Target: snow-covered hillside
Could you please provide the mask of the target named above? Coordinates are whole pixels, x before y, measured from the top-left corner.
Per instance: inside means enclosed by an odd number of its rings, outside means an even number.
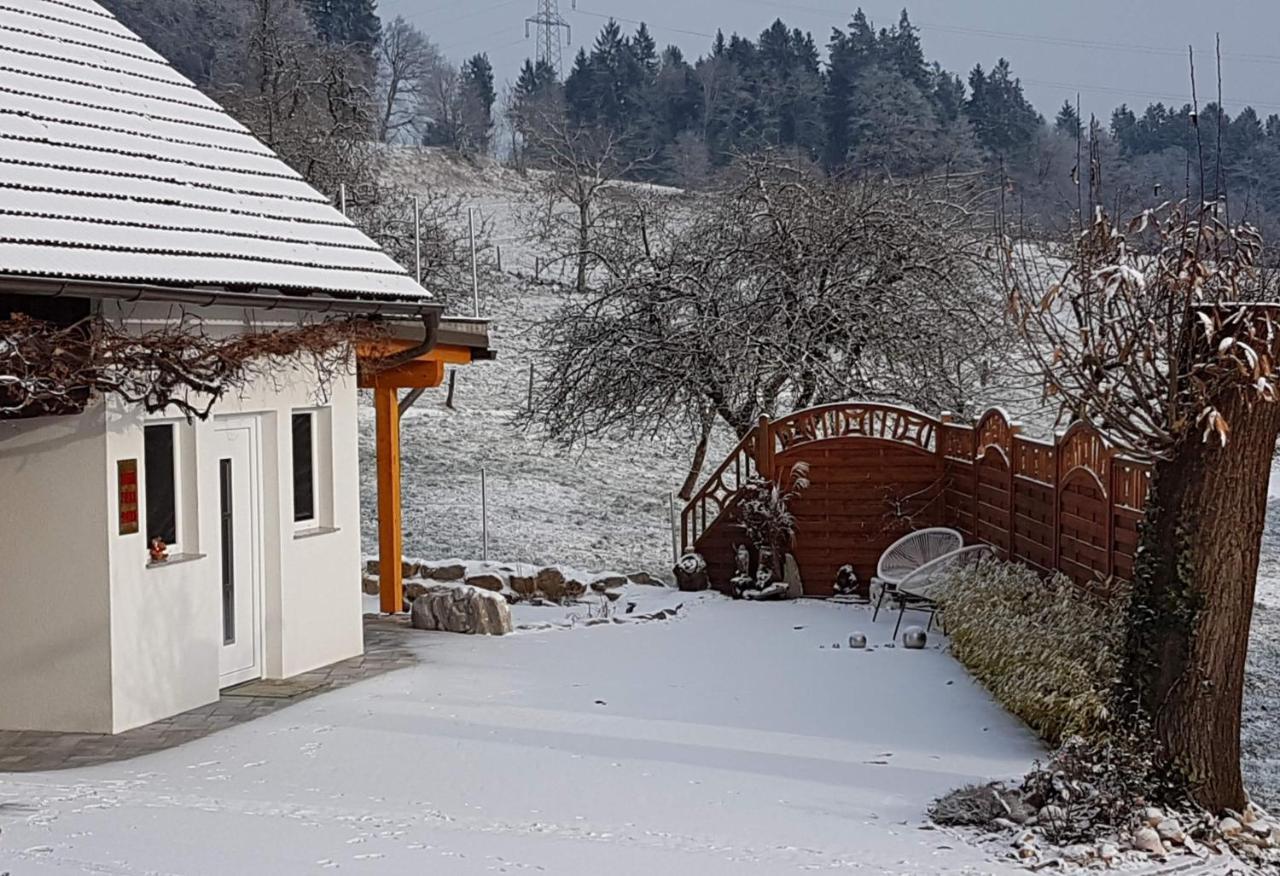
[[[492,340],[498,359],[458,369],[454,410],[445,407],[445,388],[429,391],[405,416],[402,433],[405,551],[413,556],[481,556],[481,468],[487,479],[490,556],[525,562],[667,573],[672,564],[669,492],[680,487],[692,442],[680,435],[593,442],[589,447],[565,450],[511,424],[514,416],[527,402],[530,363],[537,369],[544,360],[533,331],[534,324],[554,312],[558,299],[553,287],[530,282],[538,249],[521,220],[533,193],[532,183],[510,170],[489,165],[481,169],[430,150],[404,150],[394,154],[390,170],[410,191],[456,193],[492,224],[492,242],[501,246],[504,272],[501,281],[486,283],[482,315],[493,319]],[[366,553],[376,552],[376,513],[372,407],[366,398],[361,414],[362,497],[365,510],[364,542]]]

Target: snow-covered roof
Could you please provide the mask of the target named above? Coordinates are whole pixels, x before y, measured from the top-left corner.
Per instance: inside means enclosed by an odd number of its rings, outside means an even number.
[[[93,0],[0,0],[0,273],[103,281],[315,291],[362,297],[428,298],[421,286],[273,152]]]

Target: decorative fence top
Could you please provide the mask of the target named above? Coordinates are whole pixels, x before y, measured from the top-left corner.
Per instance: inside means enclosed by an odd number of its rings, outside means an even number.
[[[782,452],[807,443],[844,438],[865,438],[885,440],[912,445],[926,451],[933,451],[938,420],[911,409],[882,404],[866,403],[839,403],[798,411],[769,424],[769,433],[774,440],[775,452]]]

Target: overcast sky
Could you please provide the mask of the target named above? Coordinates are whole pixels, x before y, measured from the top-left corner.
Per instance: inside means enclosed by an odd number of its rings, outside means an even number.
[[[1106,116],[1121,101],[1140,108],[1155,99],[1182,105],[1190,96],[1186,46],[1196,48],[1197,79],[1203,103],[1217,92],[1213,69],[1214,31],[1221,31],[1225,104],[1233,111],[1249,103],[1264,117],[1280,109],[1280,0],[914,0],[907,6],[913,21],[920,29],[926,56],[963,75],[978,62],[988,69],[998,57],[1007,56],[1035,106],[1050,118],[1063,101],[1080,92],[1084,111]],[[846,24],[858,3],[815,0],[579,0],[576,12],[571,0],[559,0],[562,16],[571,24],[573,44],[565,48],[566,68],[580,45],[589,44],[610,15],[630,29],[643,18],[661,46],[677,43],[691,59],[706,52],[717,27],[755,37],[776,18],[811,32],[820,46],[825,46],[832,26]],[[402,15],[420,27],[455,61],[484,50],[494,63],[499,85],[514,78],[522,61],[534,51],[533,39],[526,40],[524,19],[536,12],[541,0],[379,0],[384,19]],[[895,23],[903,0],[862,0],[861,6],[877,27]]]

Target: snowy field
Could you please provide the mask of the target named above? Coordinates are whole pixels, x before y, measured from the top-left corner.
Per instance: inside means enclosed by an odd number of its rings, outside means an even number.
[[[482,544],[480,470],[485,469],[488,492],[490,555],[514,561],[667,574],[673,564],[669,494],[682,483],[693,447],[686,436],[670,434],[641,438],[622,436],[569,450],[547,443],[537,433],[518,429],[512,421],[527,406],[530,363],[540,375],[546,361],[533,327],[553,314],[559,301],[553,287],[530,282],[539,249],[523,219],[532,204],[532,183],[506,168],[478,170],[435,154],[422,162],[402,158],[392,166],[397,178],[414,190],[463,194],[492,230],[492,243],[502,246],[504,276],[484,283],[482,314],[492,320],[491,334],[497,360],[457,369],[454,409],[445,408],[446,387],[431,390],[404,416],[402,432],[405,553],[411,555],[480,557]],[[366,509],[363,535],[366,554],[376,552],[376,485],[372,404],[366,398],[361,413],[362,498]]]
[[[1042,751],[1029,732],[996,706],[936,644],[923,652],[886,647],[893,619],[871,626],[867,608],[811,602],[765,605],[666,591],[684,609],[675,621],[524,633],[498,639],[431,633],[408,634],[422,664],[335,691],[176,749],[113,765],[43,774],[0,775],[0,871],[19,876],[54,874],[253,874],[344,873],[775,874],[814,870],[894,874],[1015,872],[947,833],[923,825],[925,807],[935,795],[968,781],[1021,774]],[[869,632],[872,650],[832,649],[856,628]]]

